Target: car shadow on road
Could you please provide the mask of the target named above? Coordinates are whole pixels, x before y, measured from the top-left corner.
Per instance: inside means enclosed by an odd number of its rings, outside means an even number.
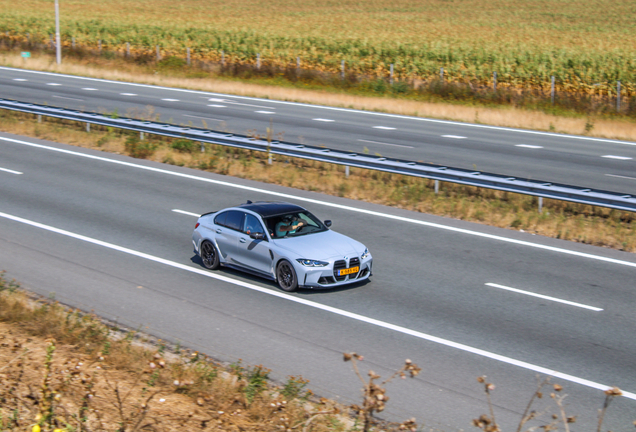
[[[265,278],[246,272],[227,267],[220,266],[218,270],[208,270],[213,273],[218,272],[225,276],[231,276],[238,279],[238,280],[257,284],[264,284],[279,292],[284,293],[273,280]],[[362,281],[348,285],[333,288],[315,289],[298,289],[296,292],[287,294],[310,295],[336,293],[360,288],[371,282],[369,278]],[[191,262],[205,270],[201,258],[196,254],[191,257]]]

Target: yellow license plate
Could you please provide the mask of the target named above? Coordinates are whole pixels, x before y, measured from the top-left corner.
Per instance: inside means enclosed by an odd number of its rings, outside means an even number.
[[[359,269],[359,266],[355,266],[357,267],[347,268],[349,269],[343,269],[339,270],[339,276],[343,276],[349,274],[353,274],[358,273]]]

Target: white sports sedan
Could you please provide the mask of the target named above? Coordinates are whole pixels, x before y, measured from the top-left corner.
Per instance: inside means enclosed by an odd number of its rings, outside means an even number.
[[[241,205],[201,215],[196,224],[192,238],[195,251],[201,258],[204,266],[209,269],[227,266],[276,281],[282,290],[291,292],[299,288],[331,288],[366,280],[372,274],[372,256],[363,244],[346,236],[330,230],[331,220],[321,221],[301,206],[283,202],[249,202]]]

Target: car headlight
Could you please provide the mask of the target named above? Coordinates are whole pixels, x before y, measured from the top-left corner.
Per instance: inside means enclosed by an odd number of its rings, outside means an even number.
[[[330,263],[315,260],[307,259],[297,259],[298,262],[304,266],[311,267],[323,267],[328,265]]]
[[[363,259],[367,258],[370,254],[370,251],[369,253],[368,248],[365,248],[365,250],[363,254],[361,255],[361,259]]]

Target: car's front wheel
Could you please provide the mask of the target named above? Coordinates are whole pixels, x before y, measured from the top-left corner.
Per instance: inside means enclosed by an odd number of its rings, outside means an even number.
[[[295,291],[298,287],[298,282],[295,270],[290,262],[283,260],[278,264],[276,273],[279,286],[282,290],[287,292],[291,292]]]
[[[201,258],[204,266],[208,269],[213,270],[219,268],[219,257],[218,252],[215,246],[209,241],[204,241],[201,245]]]

